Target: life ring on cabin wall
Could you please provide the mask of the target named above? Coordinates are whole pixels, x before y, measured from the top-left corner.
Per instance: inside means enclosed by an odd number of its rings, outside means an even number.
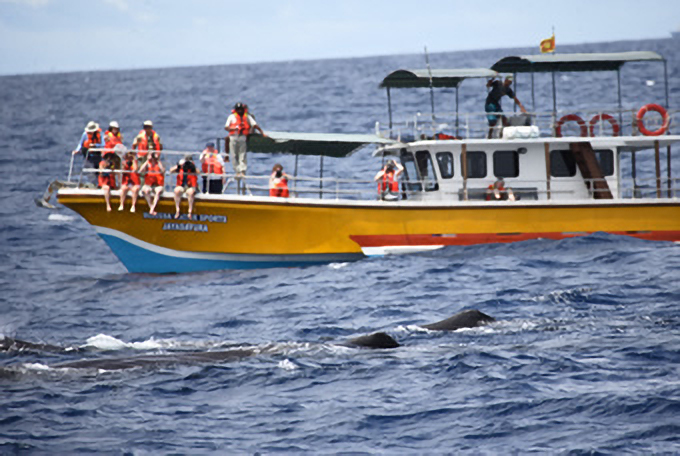
[[[556,137],[562,137],[561,128],[563,124],[569,121],[576,121],[580,128],[580,136],[585,138],[588,134],[588,129],[585,122],[582,118],[575,114],[569,114],[560,118],[555,125],[555,133]]]
[[[613,136],[620,136],[620,127],[615,118],[609,114],[603,113],[594,116],[589,123],[589,132],[591,137],[594,137],[594,128],[598,121],[607,120],[612,126]]]
[[[644,135],[647,136],[658,136],[663,134],[667,131],[669,124],[669,117],[667,111],[661,106],[657,104],[650,103],[642,107],[638,112],[636,116],[638,130]],[[648,130],[644,125],[643,118],[648,111],[654,111],[658,113],[662,116],[663,123],[661,127],[656,130],[652,131]]]

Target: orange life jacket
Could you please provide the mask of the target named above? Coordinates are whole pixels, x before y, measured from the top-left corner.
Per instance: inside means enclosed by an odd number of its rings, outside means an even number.
[[[145,177],[145,184],[152,186],[164,186],[164,176],[160,169],[160,165],[157,161],[154,165],[150,160],[147,166],[147,173]]]
[[[506,191],[505,187],[502,185],[496,189],[495,184],[492,184],[488,186],[488,190],[486,196],[486,200],[489,201],[493,198],[494,199],[503,199],[503,195]],[[499,190],[498,191],[500,195],[500,198],[496,198],[495,195],[495,190]]]
[[[148,136],[146,132],[143,128],[139,133],[137,137],[136,145],[136,149],[140,151],[156,150],[160,150],[160,139],[158,135],[155,131],[151,130],[151,134]],[[146,152],[139,152],[138,156],[142,157],[148,154]]]
[[[202,172],[205,174],[216,174],[221,175],[224,173],[224,169],[218,158],[217,153],[210,153],[206,155],[202,164]]]
[[[123,171],[121,179],[121,185],[140,185],[140,178],[138,172],[131,172],[137,170],[134,162],[129,167],[126,161],[123,166]]]
[[[101,129],[97,129],[96,131],[91,133],[87,133],[88,139],[84,141],[82,148],[87,149],[94,147],[98,147],[101,143],[101,133],[102,135]]]
[[[399,193],[399,185],[397,181],[394,176],[396,171],[386,171],[383,175],[381,180],[378,185],[378,192],[381,193],[388,191],[394,193]]]
[[[100,165],[107,163],[103,160],[101,160],[99,169],[101,170],[98,176],[98,184],[101,189],[104,185],[108,185],[112,189],[116,189],[116,177],[111,168],[105,166],[103,167]]]
[[[108,130],[104,133],[105,143],[105,148],[108,149],[112,149],[118,144],[122,144],[122,136],[120,132],[116,134]]]
[[[232,110],[232,114],[236,117],[236,122],[232,122],[229,126],[229,136],[240,134],[248,136],[250,131],[251,126],[248,120],[248,112],[245,110],[243,116],[241,116],[234,110]]]
[[[289,191],[287,181],[288,180],[284,177],[278,179],[273,183],[273,187],[271,187],[269,195],[275,197],[282,197],[286,198],[289,197]]]
[[[181,187],[185,186],[197,188],[197,177],[196,173],[185,173],[184,168],[179,166],[177,177],[177,181],[176,185]]]

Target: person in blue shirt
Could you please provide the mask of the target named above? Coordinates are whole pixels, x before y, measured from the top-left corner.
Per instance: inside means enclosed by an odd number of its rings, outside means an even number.
[[[76,148],[72,153],[74,155],[81,153],[86,156],[87,160],[90,164],[90,168],[98,169],[102,158],[101,152],[97,151],[98,152],[88,151],[91,149],[100,149],[105,147],[105,141],[101,129],[97,123],[93,121],[90,121],[85,128],[80,140]],[[92,173],[92,179],[96,184],[98,181],[98,173]]]
[[[511,87],[513,80],[512,76],[508,76],[503,82],[494,78],[487,81],[486,87],[491,89],[487,96],[485,104],[485,111],[487,114],[487,118],[489,125],[488,139],[492,137],[494,128],[500,119],[505,127],[507,120],[502,114],[501,98],[506,95],[513,100],[520,107],[521,113],[528,113],[520,101],[519,101]]]

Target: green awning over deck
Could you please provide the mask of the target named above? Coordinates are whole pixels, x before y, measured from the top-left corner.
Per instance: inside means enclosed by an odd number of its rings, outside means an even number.
[[[266,131],[267,137],[252,134],[248,141],[248,150],[253,152],[268,153],[287,153],[301,155],[324,156],[338,158],[349,156],[358,149],[370,144],[379,144],[383,145],[396,143],[396,141],[369,134],[339,134]]]
[[[557,71],[564,72],[593,71],[618,71],[622,65],[628,62],[653,61],[663,62],[664,58],[655,52],[647,51],[635,51],[633,52],[609,53],[549,54],[517,56],[505,57],[494,64],[491,68],[500,73],[528,73],[553,72]]]
[[[470,69],[431,69],[432,87],[439,88],[457,88],[464,79],[473,78],[489,78],[498,76],[497,72],[486,68],[474,68]],[[430,88],[430,71],[426,69],[409,70],[405,69],[401,69],[393,72],[384,78],[379,87],[382,88]]]

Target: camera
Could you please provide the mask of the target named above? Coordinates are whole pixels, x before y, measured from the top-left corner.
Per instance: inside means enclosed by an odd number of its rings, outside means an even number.
[[[276,178],[281,178],[283,174],[282,170],[277,170],[275,174]]]

